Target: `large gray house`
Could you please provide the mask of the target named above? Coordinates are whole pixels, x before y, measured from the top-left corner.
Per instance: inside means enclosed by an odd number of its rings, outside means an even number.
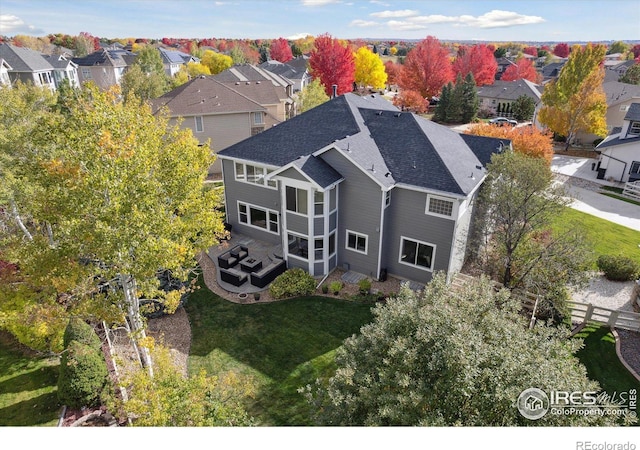
[[[462,267],[475,198],[486,174],[485,167],[492,154],[511,144],[497,139],[460,134],[411,113],[402,112],[377,94],[362,97],[349,93],[335,98],[302,114],[219,152],[224,177],[226,214],[232,230],[259,240],[281,245],[288,268],[301,267],[318,278],[339,267],[382,280],[388,275],[421,283],[429,282],[434,271],[458,272]]]

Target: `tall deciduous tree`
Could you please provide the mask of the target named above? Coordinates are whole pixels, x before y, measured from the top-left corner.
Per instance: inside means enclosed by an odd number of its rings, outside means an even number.
[[[211,50],[205,50],[205,51],[201,60],[201,64],[209,68],[210,74],[214,75],[219,73],[233,66],[233,60],[230,56]]]
[[[168,118],[162,114],[154,116],[146,105],[120,101],[117,87],[103,93],[89,84],[81,95],[69,100],[59,114],[53,108],[40,120],[26,140],[10,149],[17,157],[13,172],[29,185],[18,191],[20,202],[16,208],[29,216],[25,231],[17,227],[3,244],[5,259],[18,265],[24,282],[16,286],[12,298],[18,298],[28,306],[39,305],[45,300],[62,308],[61,319],[71,314],[86,318],[101,319],[115,311],[121,317],[134,304],[138,293],[149,298],[176,300],[159,289],[158,270],[166,269],[185,280],[197,253],[216,243],[216,237],[223,234],[222,218],[217,209],[220,200],[217,193],[204,188],[204,182],[213,157],[208,146],[200,146],[190,132],[168,124]],[[99,285],[112,279],[115,289],[113,296],[99,296]],[[56,342],[50,342],[51,348],[56,348]]]
[[[624,74],[619,80],[620,82],[632,84],[640,85],[640,62],[633,65],[626,70]]]
[[[435,37],[429,36],[424,40],[417,44],[407,55],[400,75],[398,81],[399,86],[404,90],[411,90],[419,92],[422,97],[430,100],[433,96],[437,96],[445,84],[453,80],[453,72],[449,58],[448,51]]]
[[[293,59],[293,54],[290,46],[287,40],[281,37],[272,41],[270,48],[270,55],[271,59],[284,63],[285,63]]]
[[[489,280],[483,279],[453,290],[441,273],[436,275],[421,293],[416,293],[404,286],[397,297],[374,309],[375,321],[362,327],[359,334],[347,339],[336,355],[337,373],[326,382],[307,387],[307,397],[315,408],[317,422],[322,426],[534,426],[611,425],[616,421],[606,415],[580,415],[548,414],[535,421],[523,417],[515,406],[520,394],[533,386],[543,390],[598,391],[599,385],[588,378],[586,370],[575,355],[582,343],[576,339],[567,339],[566,331],[540,325],[528,331],[526,321],[518,312],[521,307],[506,289],[496,293]]]
[[[561,187],[553,186],[553,177],[546,160],[519,152],[507,151],[493,156],[488,167],[488,175],[482,189],[477,217],[476,230],[480,230],[486,240],[481,247],[483,253],[478,262],[499,281],[509,288],[523,288],[542,296],[547,310],[565,312],[566,285],[579,285],[585,281],[586,271],[592,261],[584,236],[581,236],[577,228],[555,232],[550,229],[551,222],[568,204],[566,194]]]
[[[384,63],[385,71],[387,75],[387,83],[389,86],[392,85],[397,84],[399,74],[402,69],[401,65],[390,60],[389,60]]]
[[[466,133],[481,136],[500,138],[511,142],[512,147],[515,152],[534,157],[543,158],[549,166],[554,154],[553,149],[552,134],[549,132],[543,132],[532,126],[514,127],[500,127],[494,126],[488,123],[479,123],[471,126],[466,130]]]
[[[485,44],[478,44],[470,47],[463,46],[459,48],[457,56],[453,64],[453,70],[455,74],[459,74],[464,78],[471,72],[477,86],[481,86],[493,84],[498,66],[492,50]]]
[[[379,89],[384,88],[387,81],[387,75],[382,61],[378,55],[374,53],[366,47],[360,47],[355,53],[354,57],[355,67],[355,74],[354,78],[360,89],[370,86],[374,89]]]
[[[521,79],[525,79],[538,84],[541,80],[541,76],[535,68],[533,63],[529,59],[522,57],[517,60],[514,65],[511,65],[506,69],[501,77],[501,80],[506,81],[515,81]]]
[[[566,43],[559,43],[554,46],[553,50],[553,54],[559,57],[564,58],[568,57],[570,52],[570,48],[568,44]]]
[[[569,59],[562,69],[557,79],[546,86],[542,96],[543,105],[539,115],[540,122],[556,133],[566,137],[566,146],[569,147],[578,131],[583,131],[595,134],[599,136],[606,136],[607,130],[605,117],[607,108],[606,99],[602,85],[604,77],[604,70],[602,64],[605,53],[605,46],[588,44],[586,47],[574,46]]]
[[[137,54],[135,61],[123,76],[122,83],[122,89],[123,95],[127,98],[131,94],[135,95],[138,99],[144,101],[159,97],[168,91],[170,87],[168,76],[165,72],[161,55],[158,49],[150,45],[143,45]]]
[[[297,108],[299,113],[307,111],[329,100],[329,96],[325,92],[324,88],[318,79],[316,79],[311,81],[306,87],[302,89],[298,95]]]
[[[353,90],[353,85],[355,73],[355,63],[352,51],[345,45],[328,34],[317,36],[314,43],[314,48],[311,52],[309,62],[311,74],[314,78],[319,79],[324,88],[327,95],[332,96],[332,86],[337,84],[337,94],[340,95]]]

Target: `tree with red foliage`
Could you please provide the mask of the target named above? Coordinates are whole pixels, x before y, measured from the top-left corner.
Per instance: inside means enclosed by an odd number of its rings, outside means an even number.
[[[453,80],[454,76],[448,50],[441,44],[439,40],[432,36],[428,36],[408,52],[401,72],[398,78],[398,83],[401,89],[406,90],[413,90],[419,92],[422,97],[428,99],[439,94],[445,84]]]
[[[418,91],[410,90],[403,90],[393,98],[393,104],[400,108],[404,111],[408,111],[418,113],[422,113],[426,112],[428,107],[429,103]]]
[[[293,59],[293,56],[291,48],[287,40],[281,37],[271,42],[270,51],[271,60],[275,60],[280,62],[285,63]]]
[[[331,37],[328,33],[318,36],[315,40],[313,49],[310,54],[309,63],[311,74],[314,79],[319,79],[324,88],[327,95],[332,97],[332,85],[337,85],[337,94],[340,95],[353,90],[353,85],[355,77],[355,62],[353,52],[347,47],[342,44],[339,40]]]
[[[566,43],[558,43],[554,48],[553,50],[553,54],[559,57],[564,58],[568,57],[570,52],[570,48],[568,44]]]
[[[530,47],[526,47],[523,51],[523,53],[536,57],[538,56],[538,49],[534,46],[528,46]]]
[[[536,70],[532,62],[528,58],[522,57],[517,60],[515,64],[508,67],[502,75],[501,80],[506,81],[514,81],[520,79],[526,79],[534,83],[540,83],[541,79],[541,75]]]
[[[492,50],[486,44],[478,44],[470,47],[462,46],[458,49],[458,55],[453,64],[453,68],[455,75],[460,74],[463,80],[468,73],[472,73],[477,86],[481,86],[493,84],[498,66]]]
[[[634,55],[634,59],[636,59],[640,58],[640,44],[635,44],[630,50],[633,54]]]
[[[386,74],[387,72],[387,84],[390,85],[397,84],[399,74],[402,69],[402,65],[389,60],[384,63],[385,69]]]

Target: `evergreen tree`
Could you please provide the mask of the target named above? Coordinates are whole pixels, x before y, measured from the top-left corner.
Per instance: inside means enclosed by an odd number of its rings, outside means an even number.
[[[479,106],[479,100],[477,94],[476,83],[471,72],[466,76],[462,85],[461,93],[462,97],[461,114],[461,119],[463,123],[469,123],[476,117]]]
[[[435,109],[434,120],[438,122],[446,123],[448,118],[448,112],[450,105],[452,91],[453,87],[451,82],[450,82],[444,86],[442,90],[438,104]]]

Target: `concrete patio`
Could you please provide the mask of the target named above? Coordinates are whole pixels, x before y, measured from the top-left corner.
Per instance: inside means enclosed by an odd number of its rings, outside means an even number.
[[[232,233],[232,237],[228,240],[222,241],[218,246],[212,247],[207,251],[207,254],[213,262],[216,268],[216,281],[221,288],[228,292],[237,294],[242,297],[268,289],[268,287],[263,288],[255,286],[248,280],[238,287],[221,279],[220,270],[218,263],[218,256],[224,253],[238,245],[244,246],[248,248],[249,257],[262,262],[263,266],[268,266],[271,262],[282,258],[282,247],[254,239],[250,237],[236,233]]]

